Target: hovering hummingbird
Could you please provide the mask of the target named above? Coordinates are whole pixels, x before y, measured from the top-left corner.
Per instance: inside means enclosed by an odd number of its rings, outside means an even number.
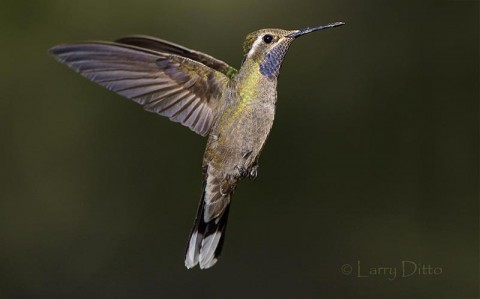
[[[248,34],[244,43],[244,58],[239,71],[224,62],[202,53],[163,40],[145,36],[130,36],[111,42],[95,41],[66,44],[53,47],[49,51],[57,60],[67,65],[85,77],[117,93],[142,105],[145,110],[169,117],[172,121],[180,123],[208,139],[202,165],[203,175],[203,190],[197,213],[189,239],[186,253],[185,266],[190,269],[198,264],[201,269],[210,268],[216,263],[222,249],[231,197],[239,181],[244,178],[256,178],[259,157],[273,124],[277,97],[277,80],[282,61],[292,41],[306,33],[341,26],[344,22],[336,22],[325,25],[298,30],[262,29]]]

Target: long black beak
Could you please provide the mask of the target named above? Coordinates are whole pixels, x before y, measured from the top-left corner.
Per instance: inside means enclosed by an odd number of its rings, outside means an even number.
[[[304,29],[298,30],[294,32],[287,35],[287,37],[292,38],[296,38],[303,35],[316,31],[320,30],[327,29],[344,25],[346,24],[343,22],[333,22],[335,23],[331,23],[324,25],[316,27],[309,27]]]

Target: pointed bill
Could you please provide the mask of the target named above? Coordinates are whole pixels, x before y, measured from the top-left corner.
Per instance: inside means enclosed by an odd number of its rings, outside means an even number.
[[[323,25],[316,27],[310,27],[294,31],[288,35],[287,36],[287,37],[292,38],[296,38],[303,35],[316,31],[326,29],[332,28],[344,25],[346,24],[343,22],[333,22],[335,23],[331,23],[324,25]]]

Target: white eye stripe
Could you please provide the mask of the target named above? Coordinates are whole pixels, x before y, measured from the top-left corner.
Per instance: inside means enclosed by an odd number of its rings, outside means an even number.
[[[261,36],[259,36],[252,45],[251,49],[250,50],[247,55],[249,57],[251,57],[258,47],[263,41],[263,37]]]

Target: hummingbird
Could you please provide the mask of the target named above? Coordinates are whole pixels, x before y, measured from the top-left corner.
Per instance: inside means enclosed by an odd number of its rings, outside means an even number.
[[[335,22],[324,25],[297,30],[261,29],[247,35],[243,45],[244,57],[239,70],[209,55],[161,39],[140,35],[128,36],[112,42],[90,41],[58,45],[48,51],[58,60],[90,80],[143,106],[145,110],[164,116],[189,128],[200,135],[208,138],[202,164],[203,178],[203,189],[196,216],[188,241],[184,265],[189,269],[198,265],[203,270],[215,265],[222,250],[229,209],[234,191],[239,181],[245,178],[256,178],[259,157],[273,125],[277,98],[277,81],[282,62],[289,47],[296,38],[315,31],[341,26],[344,22]]]

